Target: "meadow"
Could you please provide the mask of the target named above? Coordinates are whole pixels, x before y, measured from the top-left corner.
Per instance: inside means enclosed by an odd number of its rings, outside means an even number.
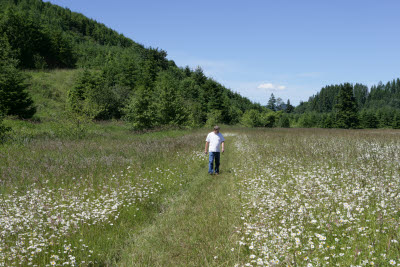
[[[7,120],[13,127],[15,136],[0,147],[1,206],[0,213],[0,266],[30,265],[37,266],[299,266],[386,266],[400,264],[399,251],[399,164],[400,132],[393,130],[277,129],[251,129],[223,127],[222,132],[226,137],[226,151],[222,157],[220,176],[207,176],[207,156],[203,154],[204,142],[208,129],[183,130],[169,130],[140,134],[130,131],[129,127],[118,122],[88,124],[84,136],[56,134],[70,127],[52,122],[33,123]]]
[[[240,178],[242,205],[242,224],[238,229],[243,237],[239,244],[249,253],[245,266],[261,265],[274,266],[382,266],[399,265],[399,200],[400,195],[399,178],[399,150],[400,146],[399,131],[353,131],[312,129],[292,129],[288,130],[255,131],[237,136],[236,147],[244,156],[233,172]]]

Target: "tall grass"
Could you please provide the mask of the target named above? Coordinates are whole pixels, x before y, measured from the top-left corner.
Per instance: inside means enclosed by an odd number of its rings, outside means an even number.
[[[37,108],[37,112],[34,117],[44,121],[53,121],[64,116],[66,102],[68,90],[73,87],[81,70],[53,70],[51,71],[27,71],[26,74],[27,78],[28,90]]]
[[[39,127],[31,129],[35,137],[25,142],[20,141],[25,132],[20,130],[13,139],[0,148],[1,197],[0,222],[1,233],[0,252],[0,262],[6,265],[13,265],[80,264],[110,264],[117,261],[119,252],[129,234],[145,222],[149,222],[158,211],[163,196],[173,195],[187,185],[193,177],[190,173],[204,165],[203,160],[196,151],[203,143],[203,133],[194,131],[171,131],[138,135],[131,132],[125,128],[113,124],[93,125],[86,139],[76,139],[42,136],[36,135]]]
[[[400,190],[399,184],[400,172],[399,131],[356,131],[309,129],[277,129],[268,131],[255,131],[241,135],[236,145],[244,156],[235,169],[235,174],[243,179],[241,183],[241,194],[243,199],[242,222],[240,229],[242,239],[238,244],[249,254],[247,259],[240,262],[244,265],[323,266],[355,266],[376,265],[380,266],[397,265],[400,260],[399,232]]]
[[[48,120],[40,124],[7,120],[16,130],[13,138],[0,147],[0,263],[7,266],[14,265],[149,266],[246,266],[332,266],[395,265],[399,263],[399,214],[400,142],[398,131],[390,130],[260,129],[225,128],[222,132],[226,137],[226,151],[222,158],[221,175],[207,176],[207,157],[202,153],[207,130],[174,130],[140,134],[132,133],[129,128],[117,122],[89,124],[83,139],[67,135],[50,134],[58,127],[67,127]]]

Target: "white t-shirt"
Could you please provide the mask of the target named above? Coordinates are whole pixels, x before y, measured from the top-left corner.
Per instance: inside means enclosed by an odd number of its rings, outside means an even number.
[[[225,140],[222,134],[220,133],[216,134],[213,132],[211,132],[207,135],[206,142],[209,142],[209,152],[220,152],[220,147],[221,143],[225,141]]]

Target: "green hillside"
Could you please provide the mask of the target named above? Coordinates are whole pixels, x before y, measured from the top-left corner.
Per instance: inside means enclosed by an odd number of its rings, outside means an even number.
[[[42,119],[42,121],[51,120],[61,116],[65,110],[68,90],[73,87],[78,76],[81,71],[79,70],[70,70],[64,69],[66,70],[40,71],[27,71],[26,73],[29,77],[27,81],[29,85],[28,89],[32,96],[34,102],[37,108],[36,116]]]
[[[2,44],[1,54],[6,60],[2,72],[5,82],[0,87],[2,94],[0,105],[5,114],[22,118],[30,118],[34,115],[37,121],[53,120],[65,113],[87,120],[101,120],[122,119],[130,123],[135,129],[139,130],[165,126],[182,126],[191,127],[217,123],[234,124],[238,123],[243,113],[250,109],[263,109],[260,105],[254,103],[204,75],[200,67],[193,71],[190,67],[180,68],[171,60],[167,60],[167,53],[161,49],[146,48],[100,23],[88,18],[83,15],[40,0],[27,0],[15,1],[1,0],[0,5],[0,40]],[[11,98],[15,98],[15,91],[19,92],[20,104],[18,108],[12,107]],[[20,70],[31,70],[24,73]],[[18,77],[18,82],[12,77]]]

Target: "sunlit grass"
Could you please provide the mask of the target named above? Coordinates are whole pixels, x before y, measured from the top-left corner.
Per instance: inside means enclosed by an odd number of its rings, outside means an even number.
[[[0,148],[1,189],[0,194],[0,265],[44,265],[199,266],[275,266],[378,266],[399,265],[399,246],[400,149],[399,132],[391,130],[365,130],[359,131],[308,129],[255,129],[225,128],[226,152],[222,157],[221,176],[207,176],[207,157],[202,153],[207,130],[175,130],[138,134],[118,122],[89,124],[85,138],[66,137],[49,134],[56,126],[47,121],[39,126],[27,122],[7,121],[16,124],[16,136]]]
[[[243,200],[242,224],[239,230],[242,234],[240,245],[248,251],[248,259],[240,264],[248,265],[333,266],[383,266],[399,264],[399,200],[400,195],[399,178],[400,147],[399,132],[393,131],[358,131],[316,130],[289,130],[257,131],[247,134],[242,134],[236,145],[243,155],[243,160],[237,164],[235,171],[236,175],[243,178],[241,192]]]
[[[151,222],[153,216],[157,214],[163,196],[169,196],[181,191],[193,178],[189,173],[203,165],[204,156],[199,157],[197,147],[202,144],[203,134],[198,131],[181,131],[173,130],[160,133],[136,134],[124,127],[107,124],[103,125],[92,125],[88,135],[85,139],[36,136],[25,142],[20,141],[27,132],[17,130],[14,137],[1,147],[0,154],[1,189],[0,194],[1,203],[0,216],[0,263],[7,265],[35,265],[43,266],[47,264],[64,265],[110,264],[117,261],[125,240],[143,224]],[[32,133],[37,134],[41,127],[32,127]],[[29,122],[25,122],[26,126],[30,127]]]

